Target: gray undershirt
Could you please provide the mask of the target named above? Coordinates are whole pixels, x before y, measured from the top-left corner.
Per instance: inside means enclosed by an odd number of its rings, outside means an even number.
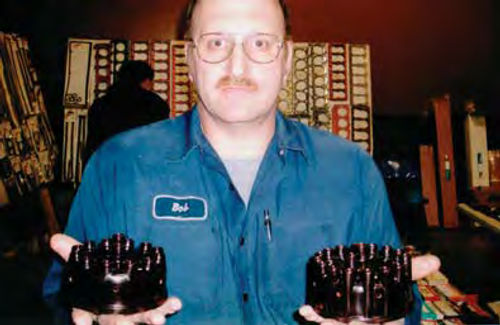
[[[232,182],[247,207],[250,198],[251,192],[262,158],[262,157],[251,159],[222,159],[223,162],[230,177]]]

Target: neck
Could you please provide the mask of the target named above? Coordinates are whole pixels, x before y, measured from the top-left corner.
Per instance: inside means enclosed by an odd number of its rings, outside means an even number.
[[[223,159],[249,159],[258,158],[263,156],[275,132],[275,122],[276,112],[274,111],[258,120],[248,122],[232,123],[215,119],[204,109],[199,109],[202,131],[219,156]]]

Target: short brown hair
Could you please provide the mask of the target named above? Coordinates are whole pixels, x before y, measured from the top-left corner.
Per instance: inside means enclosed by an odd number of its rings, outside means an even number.
[[[182,22],[180,22],[179,27],[178,34],[180,38],[188,38],[190,37],[192,18],[195,7],[199,0],[190,0],[184,10],[184,18]],[[286,0],[278,0],[280,7],[282,11],[285,23],[285,31],[287,36],[291,36],[291,27],[289,15],[289,9],[286,3]]]

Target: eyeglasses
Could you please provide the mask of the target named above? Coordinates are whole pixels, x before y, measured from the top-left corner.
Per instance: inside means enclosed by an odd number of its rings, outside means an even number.
[[[232,55],[234,48],[237,43],[241,43],[243,47],[243,51],[249,59],[256,63],[264,64],[273,62],[278,56],[284,44],[283,38],[274,34],[259,33],[247,35],[243,37],[239,37],[233,34],[217,33],[207,33],[202,35],[192,43],[196,47],[198,56],[205,62],[213,64],[219,63],[225,61]]]

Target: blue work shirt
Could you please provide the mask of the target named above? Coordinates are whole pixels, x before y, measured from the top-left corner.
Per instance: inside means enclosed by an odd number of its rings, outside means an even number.
[[[383,181],[371,157],[356,145],[326,132],[316,130],[277,114],[275,133],[268,147],[257,174],[247,207],[239,196],[222,162],[201,131],[197,108],[175,119],[163,121],[120,134],[104,144],[89,161],[80,187],[74,200],[65,233],[79,240],[99,240],[120,231],[138,242],[147,241],[165,248],[167,259],[167,285],[169,294],[177,296],[183,301],[183,309],[168,319],[167,324],[295,324],[294,314],[305,301],[306,264],[309,257],[325,247],[362,242],[400,246],[400,241],[392,217]],[[59,288],[60,266],[56,261],[46,280],[45,295],[55,293]],[[269,210],[271,225],[269,230],[264,221],[264,210]]]

